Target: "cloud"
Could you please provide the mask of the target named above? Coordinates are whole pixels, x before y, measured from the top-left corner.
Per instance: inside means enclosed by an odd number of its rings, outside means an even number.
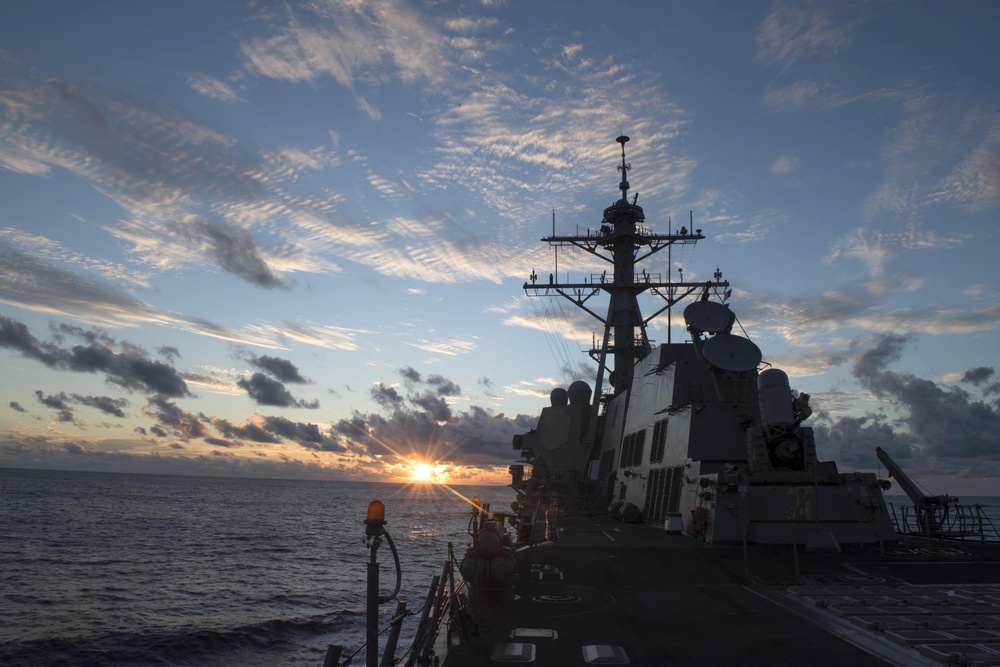
[[[248,361],[254,366],[269,373],[279,381],[289,383],[305,383],[308,381],[301,376],[297,367],[290,361],[283,359],[266,355],[252,356]]]
[[[402,3],[392,1],[372,4],[356,3],[347,4],[329,3],[303,21],[290,10],[288,23],[269,37],[255,39],[243,45],[242,50],[247,69],[255,74],[288,81],[312,81],[328,75],[349,90],[355,90],[361,81],[380,81],[385,74],[412,83],[422,80],[432,83],[440,81],[446,60],[441,51],[442,39],[423,17]]]
[[[232,86],[214,77],[204,74],[194,74],[187,77],[187,84],[197,93],[212,100],[227,102],[246,102],[235,90]]]
[[[15,401],[10,401],[8,405],[12,409],[17,412],[24,413],[28,411],[21,406],[19,402]]]
[[[907,430],[915,448],[924,456],[949,457],[984,457],[1000,461],[1000,415],[995,408],[959,387],[944,387],[932,381],[920,378],[908,373],[896,373],[885,368],[901,358],[904,346],[913,338],[899,335],[878,335],[873,346],[856,359],[853,372],[861,384],[877,398],[887,400],[902,409],[904,413],[900,420]]]
[[[195,246],[203,249],[205,253],[215,258],[218,264],[222,269],[259,287],[270,288],[278,287],[288,289],[289,285],[271,269],[252,235],[246,230],[226,222],[200,220],[179,228],[185,238]]]
[[[159,310],[129,295],[114,285],[91,280],[73,270],[64,269],[44,260],[45,252],[38,257],[18,249],[8,236],[0,235],[0,302],[39,312],[66,315],[94,325],[118,327],[151,324],[165,325],[220,339],[275,348],[284,330],[280,327],[259,325],[240,332],[234,332],[199,318],[179,315]],[[45,247],[45,238],[36,236],[31,241]],[[323,343],[318,335],[312,337],[314,344]],[[24,243],[29,239],[17,238],[18,243]]]
[[[770,330],[798,347],[809,347],[809,342],[838,331],[860,330],[885,333],[902,331],[932,334],[966,334],[984,332],[1000,327],[1000,305],[979,306],[975,303],[953,303],[916,307],[893,307],[887,302],[892,293],[883,291],[888,278],[884,278],[869,286],[859,285],[838,289],[828,289],[822,295],[788,296],[760,290],[740,298],[740,319],[747,327]],[[893,276],[893,281],[900,282],[899,276]],[[810,354],[815,356],[816,350],[810,350]]]
[[[786,153],[777,157],[771,168],[772,174],[781,175],[792,174],[798,172],[800,168],[800,161],[793,153]]]
[[[975,368],[971,368],[965,372],[962,378],[962,382],[968,382],[978,387],[994,376],[995,370],[990,367],[977,367]]]
[[[104,396],[85,396],[77,394],[67,395],[64,391],[54,395],[45,396],[41,390],[36,390],[35,394],[41,404],[60,412],[59,420],[66,422],[74,421],[72,409],[69,404],[73,403],[95,408],[106,414],[121,418],[126,416],[122,408],[128,405],[128,401],[124,399],[116,399]]]
[[[758,29],[756,39],[758,50],[756,59],[781,67],[788,67],[803,59],[817,55],[830,56],[835,55],[839,49],[850,41],[845,29],[837,25],[829,13],[821,9],[805,8],[783,4],[776,4],[774,9],[764,20]]]
[[[63,448],[68,452],[72,454],[83,455],[88,453],[86,449],[81,445],[77,443],[69,442],[63,443]]]
[[[105,396],[82,396],[78,394],[72,394],[72,400],[80,404],[95,408],[108,415],[122,418],[127,417],[123,410],[129,403],[127,399],[117,399]]]
[[[42,391],[36,389],[35,394],[39,402],[43,405],[57,411],[57,419],[61,422],[71,423],[75,420],[74,415],[72,410],[66,402],[66,395],[63,393],[56,395],[45,396]]]
[[[398,369],[398,373],[402,376],[409,386],[422,384],[430,386],[436,393],[442,396],[457,396],[461,394],[461,389],[457,384],[446,378],[437,374],[431,374],[426,379],[417,371],[409,366]]]
[[[448,340],[431,341],[427,340],[419,341],[403,341],[408,345],[412,346],[425,351],[443,355],[450,357],[454,357],[474,350],[477,346],[475,342],[456,339],[446,339]]]
[[[947,202],[967,207],[970,211],[977,211],[1000,204],[1000,130],[994,129],[970,154],[945,177],[939,187],[929,198],[931,203]]]
[[[185,382],[172,366],[149,358],[140,348],[125,343],[121,352],[115,352],[109,344],[99,342],[98,337],[92,337],[84,344],[65,349],[53,343],[42,342],[35,338],[24,324],[0,314],[0,346],[18,350],[23,356],[34,359],[53,369],[90,373],[103,373],[108,381],[126,389],[151,391],[174,397],[189,395]],[[87,338],[87,334],[78,329],[62,326],[61,331]]]
[[[290,440],[307,449],[332,452],[343,452],[345,447],[320,430],[319,424],[295,422],[281,416],[255,415],[244,424],[232,424],[228,420],[217,418],[211,420],[212,425],[226,438],[241,446],[247,442],[266,444],[277,444]]]
[[[288,391],[281,382],[272,379],[262,373],[254,373],[249,379],[245,378],[240,379],[237,383],[239,387],[245,390],[255,403],[261,405],[315,409],[319,407],[318,400],[307,402],[296,399]]]
[[[185,442],[209,436],[208,429],[200,417],[183,409],[163,395],[156,395],[148,397],[148,405],[143,408],[144,413],[157,420],[158,424],[151,429],[153,433],[161,437],[167,437],[168,433],[180,438]]]
[[[511,418],[478,406],[471,406],[466,410],[453,411],[439,390],[443,388],[446,394],[457,390],[457,384],[439,375],[433,375],[424,380],[419,373],[408,366],[397,371],[407,379],[407,390],[402,393],[381,383],[369,391],[384,413],[354,413],[351,417],[339,420],[333,426],[333,433],[347,449],[364,457],[381,457],[386,465],[393,465],[415,459],[440,462],[457,466],[506,465],[509,461],[513,435],[527,431],[535,425],[537,418],[520,415]]]
[[[371,388],[369,393],[373,400],[379,405],[384,408],[393,409],[401,407],[404,401],[402,397],[395,388],[387,386],[384,382],[380,382],[379,384]]]

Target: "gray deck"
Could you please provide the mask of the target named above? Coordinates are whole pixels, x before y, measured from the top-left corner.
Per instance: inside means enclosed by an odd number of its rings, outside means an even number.
[[[596,664],[698,665],[711,664],[772,665],[800,664],[821,665],[945,664],[959,653],[968,658],[965,664],[1000,665],[1000,561],[1000,551],[974,546],[925,548],[925,543],[837,552],[810,552],[784,547],[749,547],[745,553],[742,545],[709,545],[644,525],[626,525],[601,519],[568,519],[558,542],[520,552],[516,592],[482,598],[479,634],[471,644],[452,646],[444,663],[446,667],[469,667],[520,662],[533,652],[535,665],[586,665],[585,654]],[[980,603],[977,608],[958,604],[967,593]]]

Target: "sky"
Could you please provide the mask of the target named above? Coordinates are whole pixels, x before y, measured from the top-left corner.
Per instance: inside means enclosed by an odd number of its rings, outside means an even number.
[[[707,237],[650,269],[707,281],[718,268],[734,288],[730,305],[768,364],[787,371],[794,389],[811,394],[819,456],[847,470],[879,470],[874,448],[881,446],[932,493],[1000,496],[1000,269],[996,259],[1000,205],[1000,79],[996,71],[1000,3],[994,1],[722,2],[571,2],[359,0],[81,3],[42,1],[5,6],[0,44],[0,466],[212,475],[503,483],[514,454],[511,437],[531,429],[552,388],[595,375],[586,353],[600,324],[569,303],[524,295],[528,274],[554,272],[556,259],[540,237],[599,228],[602,211],[618,198],[618,134],[628,134],[629,180],[651,228],[664,232],[690,222]],[[557,258],[560,278],[577,280],[605,267],[565,251]],[[675,342],[688,337],[675,315],[668,336]],[[665,319],[649,331],[655,342],[668,339]]]

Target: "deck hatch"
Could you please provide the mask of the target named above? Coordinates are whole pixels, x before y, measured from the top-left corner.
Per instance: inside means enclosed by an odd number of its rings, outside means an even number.
[[[629,664],[629,660],[624,650],[621,646],[613,645],[583,645],[583,653],[584,661],[589,664],[614,665],[620,665]]]
[[[535,658],[535,645],[530,643],[512,642],[496,644],[491,655],[491,660],[498,662],[511,662],[522,663],[533,662]]]
[[[543,639],[558,639],[558,634],[556,630],[548,628],[516,628],[511,633],[511,638],[516,639],[534,638]]]

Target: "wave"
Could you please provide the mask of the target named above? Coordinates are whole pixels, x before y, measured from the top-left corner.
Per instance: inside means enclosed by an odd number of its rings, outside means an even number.
[[[99,667],[114,665],[159,665],[236,664],[251,656],[266,654],[287,657],[291,646],[301,643],[301,639],[316,639],[325,635],[356,634],[364,629],[364,613],[344,610],[305,618],[274,619],[227,629],[195,627],[173,632],[133,632],[113,633],[76,639],[53,638],[0,644],[0,663],[9,667],[45,665],[50,666]],[[317,656],[313,664],[322,664],[322,654],[317,647]]]

